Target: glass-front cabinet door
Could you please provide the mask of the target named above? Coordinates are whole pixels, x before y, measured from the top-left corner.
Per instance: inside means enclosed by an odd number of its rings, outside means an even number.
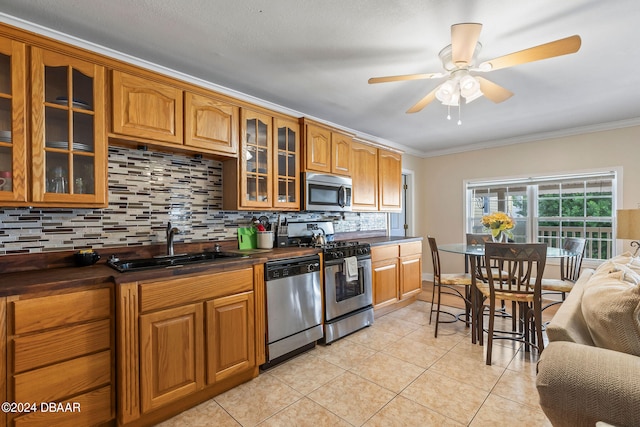
[[[297,121],[280,118],[274,118],[274,125],[274,199],[273,206],[284,209],[300,210],[300,186],[299,133],[299,125]]]
[[[0,205],[7,204],[25,203],[27,199],[27,168],[25,112],[26,78],[25,44],[0,37]]]
[[[32,146],[33,154],[32,177],[32,201],[48,204],[95,205],[107,205],[106,178],[107,146],[105,128],[105,84],[103,67],[60,54],[33,47],[31,63],[32,81]]]
[[[240,187],[241,194],[240,203],[242,207],[251,207],[270,208],[272,204],[272,150],[272,116],[245,109],[241,110],[241,151],[240,164],[241,168]]]

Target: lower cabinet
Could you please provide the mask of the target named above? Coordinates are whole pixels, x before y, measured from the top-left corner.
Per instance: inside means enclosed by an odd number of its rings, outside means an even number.
[[[142,411],[147,412],[202,389],[204,384],[203,343],[204,338],[203,327],[203,304],[192,304],[140,316],[140,352]]]
[[[414,241],[405,243],[377,246],[371,247],[372,267],[373,303],[375,309],[380,309],[397,303],[415,296],[421,292],[422,285],[421,281],[422,271],[422,241]]]
[[[257,376],[259,363],[265,363],[258,348],[264,345],[264,322],[256,321],[265,315],[257,306],[264,306],[263,291],[263,267],[260,265],[233,271],[160,280],[137,282],[119,285],[117,313],[119,321],[117,339],[121,345],[118,351],[118,421],[120,425],[154,423],[184,410],[185,405],[204,400]]]
[[[211,384],[228,378],[239,372],[245,371],[256,366],[254,328],[254,303],[253,292],[245,292],[240,294],[219,298],[206,302],[207,348],[207,383]]]
[[[399,298],[398,292],[399,284],[399,268],[398,263],[399,247],[396,243],[395,245],[376,246],[371,248],[372,266],[372,277],[374,308],[378,309],[397,302]]]
[[[400,299],[405,299],[420,293],[422,289],[422,241],[404,243],[400,245],[400,256],[399,260],[400,268]]]
[[[61,425],[88,426],[106,423],[115,418],[115,406],[114,387],[115,381],[113,339],[113,300],[111,287],[50,295],[25,295],[8,297],[6,304],[8,324],[7,387],[6,401],[24,405],[27,401],[35,407],[15,407],[16,411],[7,411],[7,424],[13,426],[46,426]]]

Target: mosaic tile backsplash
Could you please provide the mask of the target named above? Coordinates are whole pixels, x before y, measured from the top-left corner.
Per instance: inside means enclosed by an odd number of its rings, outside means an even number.
[[[253,217],[267,216],[272,223],[276,223],[278,212],[222,211],[222,162],[176,154],[170,154],[116,147],[109,147],[109,207],[105,209],[15,208],[0,208],[0,254],[22,253],[147,245],[165,242],[165,229],[168,221],[181,232],[175,238],[176,242],[197,242],[236,239],[237,228],[247,226]],[[383,230],[386,228],[386,213],[346,213],[290,212],[283,215],[290,221],[328,220],[333,222],[336,233],[345,232]]]

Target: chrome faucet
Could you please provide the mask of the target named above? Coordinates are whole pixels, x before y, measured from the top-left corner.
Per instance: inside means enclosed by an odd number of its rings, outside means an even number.
[[[179,229],[175,227],[172,227],[171,222],[168,222],[166,230],[167,251],[167,255],[169,256],[173,256],[174,254],[173,240],[176,233],[179,233]]]

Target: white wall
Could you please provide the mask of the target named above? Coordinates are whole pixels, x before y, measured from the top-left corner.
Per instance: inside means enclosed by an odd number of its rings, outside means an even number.
[[[435,236],[439,244],[462,242],[465,236],[464,225],[464,192],[463,181],[469,179],[547,174],[603,168],[622,167],[622,200],[618,201],[618,209],[640,208],[640,126],[533,142],[422,159],[407,155],[403,156],[403,168],[415,170],[416,176],[416,188],[415,197],[416,235],[424,236],[423,251],[423,272],[432,277],[432,267],[426,235]],[[441,253],[442,270],[446,272],[460,271],[464,265],[461,255]],[[625,242],[624,249],[628,249],[629,242]]]

